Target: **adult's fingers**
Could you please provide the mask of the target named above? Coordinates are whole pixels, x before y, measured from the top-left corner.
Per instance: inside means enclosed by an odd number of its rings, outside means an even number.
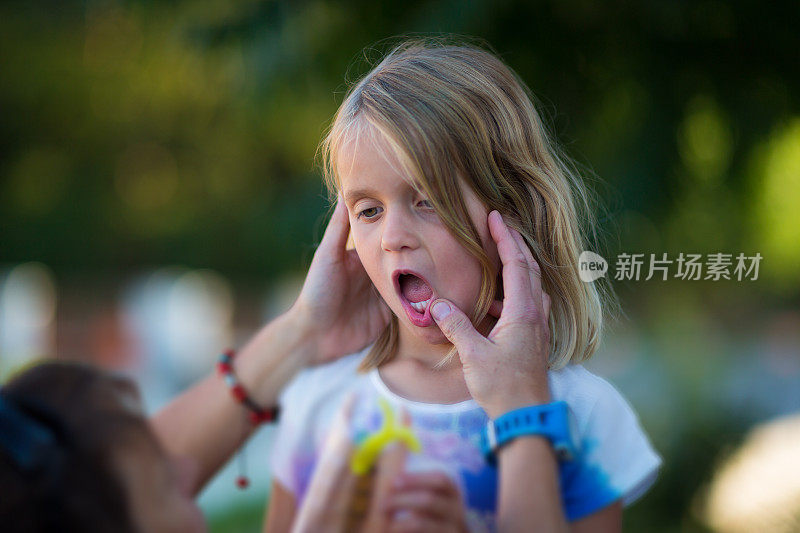
[[[515,228],[508,228],[519,247],[525,257],[528,264],[529,277],[531,284],[531,294],[536,305],[541,308],[542,304],[541,271],[540,267],[534,258],[529,248],[521,234]]]
[[[488,218],[490,232],[497,245],[498,251],[502,264],[502,273],[504,296],[504,307],[505,311],[524,309],[528,296],[531,292],[530,285],[531,283],[527,258],[503,220],[498,211],[492,211]]]
[[[551,298],[547,293],[543,291],[542,294],[543,306],[544,316],[546,321],[549,321],[549,316],[551,305]]]
[[[541,282],[541,269],[539,264],[534,258],[522,235],[516,230],[510,227],[510,231],[521,249],[522,249],[525,256],[531,266],[530,271],[531,289],[532,299],[539,305],[546,325],[549,321],[549,316],[551,304],[551,300],[548,294],[543,290]]]
[[[482,335],[474,328],[469,318],[456,306],[451,302],[445,299],[437,299],[431,305],[431,314],[440,329],[450,342],[452,342],[457,349],[460,355],[468,353],[475,349],[484,339]]]
[[[345,249],[350,228],[346,205],[341,195],[339,195],[335,209],[329,221],[318,249],[323,249],[330,253],[336,253],[341,250]]]

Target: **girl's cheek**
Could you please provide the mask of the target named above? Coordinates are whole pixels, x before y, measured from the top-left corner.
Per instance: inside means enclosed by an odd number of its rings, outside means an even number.
[[[364,252],[363,244],[358,231],[352,230],[350,234],[350,239],[352,243],[353,247],[356,251],[357,254],[362,261],[365,259]]]
[[[374,232],[370,233],[369,228],[365,228],[356,226],[351,232],[351,237],[354,247],[362,261],[368,261],[370,257],[379,251],[376,247],[380,247],[380,241],[375,239],[378,234]]]
[[[374,276],[372,271],[375,267],[376,260],[371,258],[374,257],[374,253],[370,254],[369,249],[365,248],[363,243],[356,239],[354,234],[353,239],[354,248],[363,268],[374,285],[376,285]]]

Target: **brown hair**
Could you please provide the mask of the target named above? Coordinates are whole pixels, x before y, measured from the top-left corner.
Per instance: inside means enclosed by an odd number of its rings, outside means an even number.
[[[339,152],[347,142],[366,131],[380,133],[400,162],[410,184],[429,200],[451,233],[482,265],[482,282],[475,309],[467,311],[474,325],[482,322],[498,290],[495,272],[469,217],[459,183],[460,176],[489,210],[499,210],[508,224],[520,232],[541,268],[543,289],[551,296],[549,369],[558,369],[569,363],[587,360],[600,344],[605,302],[616,309],[617,302],[605,278],[593,283],[583,283],[578,276],[578,257],[588,244],[597,245],[597,226],[594,216],[593,199],[573,161],[560,151],[546,130],[533,103],[533,95],[519,77],[495,55],[472,44],[446,39],[418,38],[406,40],[393,48],[370,72],[350,87],[319,149],[323,159],[325,182],[333,201],[339,189]],[[397,353],[398,319],[394,315],[360,366],[362,371],[390,360]],[[441,363],[455,356],[455,347]]]
[[[138,408],[138,392],[129,380],[108,375],[93,367],[78,363],[48,362],[37,365],[9,382],[0,391],[6,403],[24,416],[26,421],[52,434],[54,444],[47,451],[48,463],[32,473],[21,468],[7,455],[0,452],[0,520],[4,531],[16,532],[52,531],[98,531],[131,532],[135,530],[127,504],[126,492],[116,461],[122,450],[150,441],[146,421]]]

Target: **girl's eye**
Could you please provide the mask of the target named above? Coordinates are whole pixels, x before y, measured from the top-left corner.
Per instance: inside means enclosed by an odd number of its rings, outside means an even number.
[[[371,207],[360,211],[355,218],[360,219],[363,215],[367,219],[371,219],[376,217],[379,213],[379,207]]]
[[[432,204],[427,200],[421,200],[418,204],[423,206],[424,207],[431,209],[433,208]]]

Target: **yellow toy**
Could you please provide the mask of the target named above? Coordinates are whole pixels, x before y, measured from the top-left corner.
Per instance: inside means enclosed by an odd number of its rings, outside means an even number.
[[[343,530],[348,532],[373,533],[385,531],[388,526],[384,513],[380,512],[380,505],[375,504],[384,500],[389,490],[392,479],[403,470],[408,451],[421,452],[421,444],[411,427],[398,422],[396,416],[388,402],[381,398],[378,403],[384,416],[380,428],[354,447],[350,460],[350,466],[353,482]],[[400,446],[388,448],[392,443],[399,443]]]
[[[356,449],[351,458],[351,470],[356,475],[363,475],[369,472],[384,448],[393,442],[402,442],[411,452],[418,452],[422,449],[418,438],[410,427],[397,424],[395,414],[386,400],[380,397],[379,404],[384,416],[382,424],[378,431],[367,437]]]

